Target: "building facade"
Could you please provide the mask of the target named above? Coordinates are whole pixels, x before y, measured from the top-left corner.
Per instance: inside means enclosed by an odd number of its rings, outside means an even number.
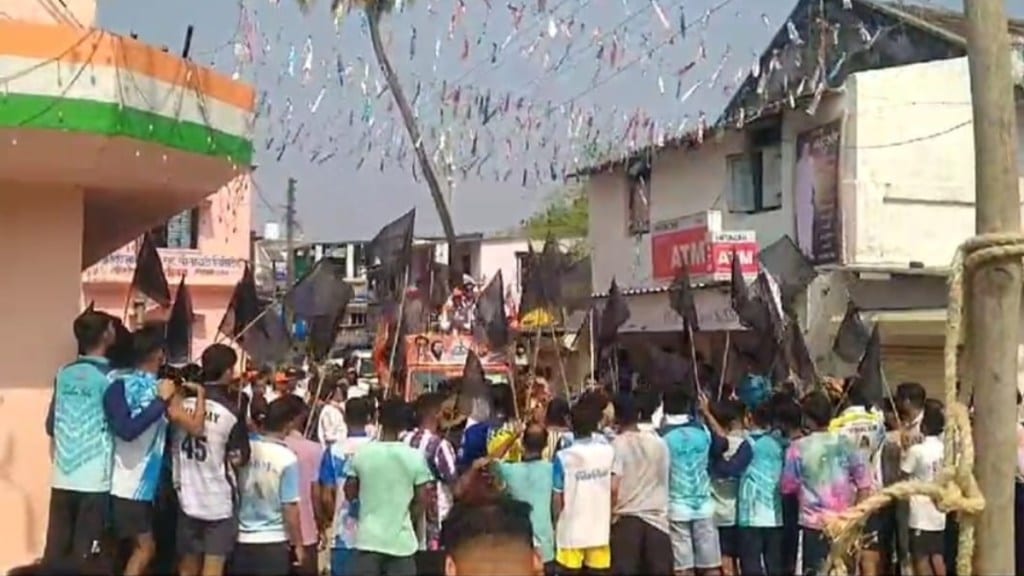
[[[161,222],[193,206],[248,171],[252,154],[250,129],[255,101],[252,87],[139,41],[95,28],[95,0],[42,3],[31,0],[7,0],[0,21],[0,67],[6,80],[0,106],[0,256],[7,267],[0,279],[0,316],[16,328],[0,356],[7,369],[0,390],[0,502],[6,512],[5,537],[0,545],[0,566],[13,567],[40,557],[46,529],[51,467],[50,444],[43,427],[57,368],[75,358],[76,348],[71,325],[82,309],[83,271]]]
[[[784,29],[761,59],[766,78],[748,80],[724,113],[718,126],[692,133],[666,146],[584,170],[590,207],[591,236],[594,287],[603,291],[614,278],[629,295],[633,316],[622,331],[653,334],[679,332],[682,322],[668,306],[666,289],[679,264],[713,253],[707,230],[695,235],[679,224],[710,213],[718,220],[723,244],[753,238],[760,250],[788,236],[814,266],[818,275],[798,300],[797,308],[808,344],[821,373],[844,374],[853,370],[831,355],[831,342],[849,300],[880,325],[888,381],[919,381],[934,395],[942,390],[946,279],[956,247],[974,234],[974,164],[972,116],[968,68],[956,15],[929,11],[903,12],[893,7],[854,0],[852,11],[865,27],[900,24],[899,54],[880,41],[862,47],[850,70],[837,63],[837,80],[806,93],[771,94],[781,88],[780,74],[790,74],[790,86],[796,85],[800,50],[816,51],[813,29],[806,27],[814,3],[800,2],[792,18],[807,46],[793,48]],[[702,332],[741,330],[731,308],[727,286],[711,280],[697,291],[696,300]],[[721,336],[698,339],[704,353],[714,355],[722,342]],[[1020,25],[1014,23],[1010,33],[1019,40]],[[836,46],[823,48],[826,61]]]
[[[183,276],[190,291],[194,311],[192,357],[198,358],[204,348],[218,339],[218,328],[250,255],[251,199],[251,175],[245,174],[236,178],[191,209],[181,212],[151,231],[158,248],[173,298]],[[125,313],[125,305],[129,305],[129,318],[138,318],[133,312],[138,305],[145,306],[145,301],[132,297],[129,290],[136,263],[136,241],[120,248],[82,272],[82,302],[120,317]],[[170,310],[149,306],[144,316],[148,321],[165,319]]]

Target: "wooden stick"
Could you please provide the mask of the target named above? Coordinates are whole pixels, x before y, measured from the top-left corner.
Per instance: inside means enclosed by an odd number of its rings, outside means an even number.
[[[560,349],[561,345],[561,340],[556,337],[553,325],[549,327],[551,336],[555,344],[555,349],[562,380],[563,389],[565,390],[566,396],[568,398],[570,394],[569,383],[567,379],[566,372]]]
[[[698,394],[702,396],[704,395],[704,391],[701,385],[699,374],[699,368],[697,364],[697,359],[695,347],[694,332],[689,322],[684,319],[684,323],[689,339],[692,368],[695,382]]]
[[[726,330],[725,349],[724,347],[722,365],[720,379],[720,385],[718,393],[718,400],[721,401],[728,367],[729,352],[731,344],[731,331]]]
[[[594,334],[594,309],[591,307],[588,313],[589,315],[589,337],[590,359],[590,367],[591,369],[590,378],[596,381],[597,377],[597,364],[598,360],[596,357]]]
[[[307,404],[314,406],[319,401],[325,376],[325,372],[326,362],[318,367],[319,376],[315,394],[311,399],[312,401],[307,400]],[[304,437],[308,438],[309,436],[311,426],[313,422],[313,418],[307,418],[304,433]]]
[[[400,300],[398,312],[395,324],[395,335],[389,359],[388,374],[389,381],[386,386],[387,398],[393,394],[394,371],[395,357],[397,350],[404,318],[404,309],[408,290],[409,268],[407,267],[404,274],[402,293]]]

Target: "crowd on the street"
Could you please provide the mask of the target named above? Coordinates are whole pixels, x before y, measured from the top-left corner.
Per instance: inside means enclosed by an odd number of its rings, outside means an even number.
[[[382,393],[347,394],[356,388],[350,374],[330,374],[302,387],[298,371],[239,376],[235,349],[216,343],[203,350],[199,366],[167,370],[161,329],[145,325],[128,336],[117,318],[89,309],[73,322],[80,356],[57,372],[46,428],[52,439],[53,473],[45,557],[16,573],[177,574],[184,576],[311,574],[353,575],[672,574],[734,575],[820,574],[829,551],[825,522],[885,486],[905,478],[932,481],[943,464],[944,409],[917,383],[901,383],[883,405],[871,405],[857,377],[803,394],[750,374],[735,389],[712,395],[688,381],[663,389],[614,390],[594,384],[571,400],[557,396],[521,403],[509,384],[491,384],[489,410],[471,415],[457,433],[442,426],[447,397],[433,391],[419,395],[411,404]],[[918,496],[872,515],[849,566],[863,576],[902,574],[946,576],[954,565],[956,521],[926,497]]]

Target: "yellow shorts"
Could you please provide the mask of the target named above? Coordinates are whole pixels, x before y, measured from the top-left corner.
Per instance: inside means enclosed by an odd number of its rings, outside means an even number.
[[[578,570],[585,567],[596,570],[606,570],[611,568],[611,552],[609,544],[604,546],[587,548],[571,549],[557,549],[555,561],[561,566],[567,569],[574,570]]]

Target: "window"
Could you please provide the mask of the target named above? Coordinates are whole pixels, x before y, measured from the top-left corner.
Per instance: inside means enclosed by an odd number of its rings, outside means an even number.
[[[650,191],[651,169],[648,163],[638,161],[630,166],[627,172],[627,231],[629,235],[637,235],[649,232],[650,228]]]
[[[777,128],[768,128],[748,133],[748,142],[749,152],[726,157],[728,177],[729,208],[732,213],[756,213],[774,210],[781,208],[782,202],[781,171],[781,131]]]
[[[366,313],[350,313],[349,316],[348,326],[356,327],[360,326],[364,326],[366,323]]]
[[[170,218],[166,223],[151,230],[152,239],[158,248],[187,249],[197,249],[199,241],[199,231],[200,209],[196,207],[178,214]]]
[[[465,275],[472,275],[472,261],[471,254],[467,252],[461,255],[461,272]]]
[[[364,243],[355,243],[353,246],[353,259],[355,264],[354,269],[356,278],[364,278],[366,275],[365,248]]]

